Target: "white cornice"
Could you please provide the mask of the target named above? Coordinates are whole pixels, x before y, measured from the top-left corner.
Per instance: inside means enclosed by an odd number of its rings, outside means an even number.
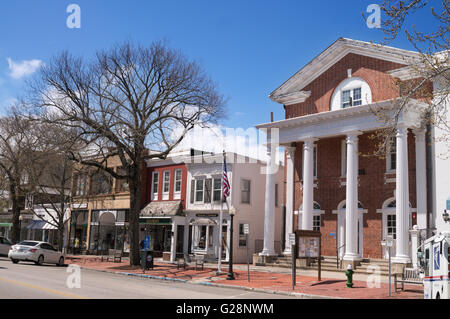
[[[376,44],[367,42],[343,38],[340,38],[331,45],[295,74],[277,89],[268,96],[272,99],[277,96],[281,96],[300,91],[345,56],[350,53],[371,57],[400,64],[407,65],[414,61],[416,61],[420,58],[420,54],[416,52]]]
[[[271,99],[276,102],[280,103],[284,105],[290,105],[304,102],[311,94],[311,91],[297,91],[299,92],[295,92],[281,95],[276,95],[270,96]]]

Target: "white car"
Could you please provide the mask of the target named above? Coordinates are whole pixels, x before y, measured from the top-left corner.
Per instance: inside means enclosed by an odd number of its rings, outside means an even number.
[[[12,243],[5,237],[0,236],[0,255],[2,255],[7,256],[10,249],[12,245]]]
[[[59,266],[64,266],[64,257],[62,253],[58,251],[50,244],[46,242],[34,241],[27,240],[12,246],[8,254],[8,258],[10,258],[13,263],[17,263],[20,261],[31,261],[38,265],[43,265],[41,264],[48,263],[55,264]]]

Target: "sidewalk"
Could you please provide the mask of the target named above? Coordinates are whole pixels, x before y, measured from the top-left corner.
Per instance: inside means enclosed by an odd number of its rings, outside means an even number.
[[[206,264],[203,270],[195,270],[195,266],[190,266],[185,269],[177,269],[177,265],[164,262],[156,261],[153,270],[148,270],[144,273],[140,266],[130,266],[128,260],[124,260],[120,263],[108,262],[101,262],[99,258],[88,256],[78,256],[73,260],[68,255],[65,262],[76,264],[83,268],[135,276],[144,276],[149,278],[182,281],[196,284],[215,285],[283,294],[294,294],[299,296],[317,298],[323,297],[357,299],[388,299],[388,284],[381,282],[379,288],[369,288],[366,281],[355,277],[353,288],[346,288],[346,277],[341,273],[323,272],[321,281],[317,282],[317,272],[298,270],[295,290],[292,290],[292,281],[289,269],[282,269],[267,267],[251,267],[250,274],[250,282],[248,282],[246,265],[234,265],[235,280],[226,280],[228,265],[223,265],[222,269],[223,273],[219,275],[216,274],[217,269],[216,265]],[[405,285],[406,291],[395,293],[392,285],[392,299],[423,299],[423,287],[415,285]]]

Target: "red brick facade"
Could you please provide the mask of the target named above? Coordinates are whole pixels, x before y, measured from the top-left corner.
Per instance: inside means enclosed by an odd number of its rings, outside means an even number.
[[[159,172],[158,193],[158,201],[162,201],[163,173],[165,171],[170,171],[169,197],[167,200],[171,201],[174,200],[182,200],[183,209],[187,208],[186,207],[186,201],[187,169],[185,164],[179,164],[175,165],[170,165],[155,167],[147,167],[147,192],[146,203],[149,203],[151,200],[152,184],[153,172]],[[181,194],[180,199],[174,199],[174,191],[175,171],[181,169],[182,173],[181,188]]]
[[[285,119],[316,113],[330,111],[331,98],[336,87],[347,78],[347,69],[352,69],[352,76],[364,79],[369,85],[371,89],[373,102],[387,100],[399,96],[399,90],[393,77],[385,72],[401,67],[403,65],[350,53],[343,58],[302,90],[311,91],[311,95],[305,102],[293,105],[285,106]],[[380,244],[382,237],[382,213],[377,213],[377,209],[381,209],[384,201],[394,196],[395,182],[386,182],[386,178],[395,178],[395,174],[386,174],[386,159],[362,155],[372,153],[375,148],[374,141],[369,139],[370,131],[359,136],[359,166],[360,172],[358,194],[359,200],[368,212],[364,214],[363,227],[363,258],[382,258],[382,248]],[[346,197],[346,188],[340,184],[346,179],[341,177],[342,143],[346,136],[322,139],[316,142],[317,148],[317,178],[314,183],[318,185],[314,189],[314,199],[325,212],[322,216],[321,226],[322,238],[322,255],[336,256],[336,240],[330,236],[330,232],[335,232],[337,227],[337,214],[332,213]],[[410,200],[412,207],[416,207],[415,150],[414,135],[410,131],[408,136],[409,170],[409,184]],[[295,156],[295,181],[294,210],[298,210],[302,201],[301,179],[302,175],[302,143],[297,143],[297,148]],[[294,215],[294,228],[298,226],[297,215]]]

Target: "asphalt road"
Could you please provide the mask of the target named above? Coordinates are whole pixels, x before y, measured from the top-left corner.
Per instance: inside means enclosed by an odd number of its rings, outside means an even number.
[[[134,277],[82,269],[80,275],[80,288],[69,288],[67,284],[68,277],[74,273],[67,273],[68,267],[58,267],[51,265],[37,266],[32,263],[21,262],[15,265],[8,258],[0,257],[0,299],[62,299],[66,298],[73,299],[282,299],[295,299],[295,297],[254,292],[250,292],[238,289],[215,287]]]

